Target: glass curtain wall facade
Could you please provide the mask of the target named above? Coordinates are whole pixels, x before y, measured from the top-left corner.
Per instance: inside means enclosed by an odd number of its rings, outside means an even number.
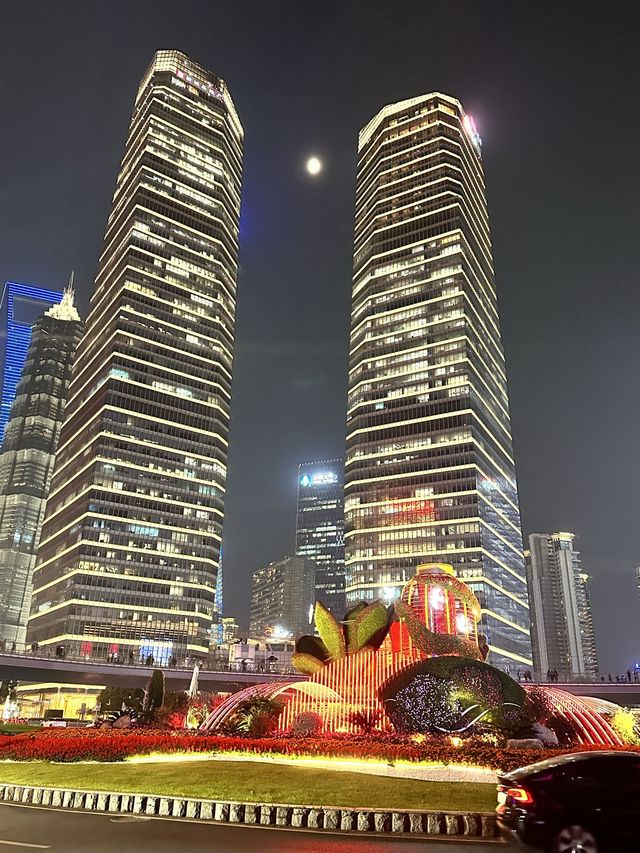
[[[288,557],[253,572],[251,596],[249,635],[253,639],[271,638],[275,639],[296,638],[312,630],[313,608],[315,600],[315,566],[313,562],[304,557]]]
[[[216,606],[215,596],[224,506],[235,316],[243,131],[225,82],[178,51],[157,51],[139,87],[112,206],[85,334],[78,351],[36,568],[28,638],[90,657],[153,654],[156,661],[208,652]]]
[[[298,481],[296,555],[306,557],[316,564],[316,596],[339,620],[345,615],[344,575],[344,458],[318,462],[300,463],[298,470]]]
[[[457,100],[437,92],[384,107],[360,132],[357,182],[345,489],[346,604],[362,599],[393,598],[420,562],[447,562],[478,597],[483,609],[482,623],[495,665],[512,670],[531,663],[529,616],[505,368],[495,286],[480,140],[475,125]]]
[[[24,644],[31,597],[31,581],[67,396],[75,352],[82,335],[83,325],[73,303],[73,293],[66,292],[61,304],[55,305],[40,318],[34,326],[22,376],[17,388],[0,455],[0,637],[8,643]]]
[[[1,322],[0,333],[2,337],[2,385],[0,393],[0,441],[2,440],[24,366],[32,334],[32,327],[45,309],[62,301],[63,292],[14,282],[5,282],[0,310]]]

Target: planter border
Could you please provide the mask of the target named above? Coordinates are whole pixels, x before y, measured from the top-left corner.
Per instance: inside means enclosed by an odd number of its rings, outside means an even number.
[[[367,833],[373,835],[444,836],[490,840],[498,837],[494,813],[390,810],[348,808],[304,805],[251,803],[146,794],[4,784],[0,782],[0,802],[116,814],[179,818],[230,824],[239,824],[322,831]]]

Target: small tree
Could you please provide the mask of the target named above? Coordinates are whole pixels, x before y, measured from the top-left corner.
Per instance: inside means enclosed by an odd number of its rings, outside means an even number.
[[[143,706],[143,711],[148,722],[153,719],[157,711],[163,705],[165,690],[165,679],[162,670],[154,669],[152,674],[146,685],[145,690]]]

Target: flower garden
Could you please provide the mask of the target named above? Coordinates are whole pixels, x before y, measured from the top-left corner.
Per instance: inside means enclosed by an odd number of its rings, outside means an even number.
[[[252,786],[262,773],[265,780],[274,774],[273,762],[261,769],[255,761],[268,759],[300,766],[312,759],[326,759],[321,766],[331,768],[330,761],[401,767],[449,767],[454,779],[456,768],[510,769],[577,749],[640,749],[640,737],[633,713],[620,708],[603,709],[596,701],[575,697],[558,689],[519,684],[507,674],[486,662],[489,646],[478,630],[480,607],[474,596],[446,565],[420,567],[393,608],[379,602],[357,605],[340,622],[320,604],[316,605],[316,635],[299,638],[293,662],[309,679],[252,686],[226,698],[213,695],[165,694],[163,673],[156,669],[144,690],[109,690],[102,707],[114,709],[88,728],[46,729],[0,735],[0,759],[9,762],[48,762],[55,781],[63,772],[60,766],[92,761],[119,767],[154,755],[159,761],[216,759],[218,764],[242,757],[252,763]],[[380,795],[407,780],[379,778]],[[216,761],[196,774],[216,778]],[[317,796],[336,796],[329,782]],[[284,789],[287,803],[302,794]],[[432,802],[418,791],[419,803]],[[155,772],[150,770],[142,778],[152,781]]]
[[[20,761],[85,762],[119,762],[139,756],[201,753],[218,756],[244,754],[249,758],[255,755],[373,760],[393,764],[402,762],[473,766],[494,769],[509,769],[541,759],[539,749],[510,748],[479,737],[466,739],[460,743],[438,737],[364,736],[300,737],[293,736],[245,737],[136,729],[108,731],[90,728],[86,729],[53,729],[0,736],[0,754],[4,760]],[[548,757],[573,750],[565,749],[546,749],[543,756]],[[583,749],[598,749],[591,745]]]

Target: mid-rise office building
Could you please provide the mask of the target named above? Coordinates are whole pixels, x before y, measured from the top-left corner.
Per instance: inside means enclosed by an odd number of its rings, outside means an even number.
[[[436,92],[385,106],[359,133],[345,486],[346,604],[362,599],[393,598],[422,561],[451,563],[458,577],[471,587],[482,605],[481,629],[488,639],[493,664],[512,670],[531,664],[528,605],[505,367],[495,284],[480,139],[474,123],[458,100]]]
[[[316,599],[321,601],[338,618],[342,618],[345,611],[344,570],[344,459],[334,459],[325,461],[301,463],[298,470],[297,523],[296,536],[296,554],[312,560],[316,568]]]
[[[240,634],[239,623],[235,617],[222,617],[220,621],[221,629],[221,636],[220,643],[229,644],[234,642],[240,638]]]
[[[574,549],[574,534],[565,531],[549,534],[532,534],[529,538],[529,548],[525,553],[531,612],[531,630],[535,671],[544,678],[549,670],[556,670],[563,679],[578,675],[596,675],[598,670],[596,646],[586,575],[580,571],[579,553]]]
[[[78,350],[36,567],[28,639],[91,657],[153,655],[157,662],[207,653],[211,639],[224,507],[235,317],[243,131],[225,81],[178,51],[157,51],[139,87],[109,219],[84,338]]]
[[[23,370],[31,338],[33,325],[45,310],[62,300],[63,292],[9,281],[4,286],[0,309],[0,350],[2,358],[2,381],[0,393],[0,442],[2,441],[12,405]]]
[[[32,577],[61,425],[63,420],[75,352],[82,335],[82,322],[73,302],[73,292],[68,290],[59,304],[54,304],[34,325],[21,379],[16,392],[0,453],[0,637],[9,643],[24,644],[31,596]]]
[[[315,564],[303,556],[285,558],[254,571],[252,583],[249,636],[253,638],[295,639],[303,634],[312,632],[313,610],[315,599]]]

